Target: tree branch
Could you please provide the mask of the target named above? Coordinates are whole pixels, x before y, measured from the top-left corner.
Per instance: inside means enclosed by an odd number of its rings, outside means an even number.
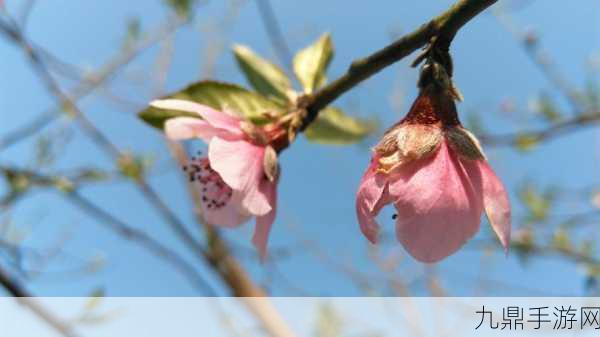
[[[592,113],[579,115],[579,116],[560,122],[554,124],[545,129],[530,131],[524,131],[502,135],[479,135],[478,137],[483,144],[494,146],[500,146],[507,145],[514,146],[519,144],[525,136],[528,142],[536,143],[561,136],[573,131],[581,127],[590,126],[600,123],[600,111]]]
[[[306,108],[307,114],[299,130],[304,130],[317,116],[320,110],[324,108],[343,94],[363,81],[388,66],[402,59],[414,51],[428,43],[433,37],[437,37],[437,42],[441,48],[448,48],[458,30],[474,17],[498,0],[460,0],[449,9],[411,33],[408,34],[386,47],[362,59],[355,60],[344,75],[319,90],[313,95],[307,97],[301,108]]]
[[[144,51],[158,42],[169,36],[178,28],[186,22],[177,19],[176,21],[168,21],[155,32],[148,37],[143,39],[134,45],[120,52],[113,57],[97,71],[92,74],[86,75],[84,79],[73,88],[66,96],[73,101],[77,101],[92,93],[95,89],[101,86],[105,83],[120,69],[128,64]],[[12,131],[0,138],[0,150],[3,150],[16,143],[35,134],[55,120],[61,115],[54,108],[50,108],[30,122],[19,128]],[[9,39],[18,44],[20,43],[15,38],[20,38],[17,33],[8,33],[13,29],[7,23],[0,22],[0,27]]]
[[[175,250],[169,247],[149,234],[126,223],[109,212],[104,210],[78,192],[86,180],[76,174],[72,176],[61,174],[48,175],[25,169],[0,165],[0,172],[8,177],[24,177],[29,185],[55,189],[66,200],[70,202],[98,221],[104,226],[124,239],[138,245],[165,262],[181,273],[199,293],[208,296],[214,296],[218,294],[197,270],[194,265],[189,262]],[[21,196],[27,190],[23,190],[18,194],[14,195],[11,200]],[[198,249],[204,250],[200,246]]]
[[[58,318],[54,316],[52,312],[46,309],[37,302],[33,297],[19,282],[12,278],[6,270],[0,266],[0,286],[7,290],[8,293],[15,297],[18,303],[26,307],[47,324],[55,330],[61,335],[65,337],[77,337],[78,335],[74,332],[72,330],[70,326]]]

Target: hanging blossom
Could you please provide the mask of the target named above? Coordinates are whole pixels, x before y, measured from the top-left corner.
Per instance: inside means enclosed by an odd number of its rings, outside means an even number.
[[[511,215],[509,199],[502,183],[487,162],[477,138],[461,125],[457,115],[454,99],[462,98],[454,86],[445,68],[435,61],[429,61],[422,69],[419,85],[420,92],[407,115],[398,123],[390,128],[375,147],[371,162],[362,179],[357,193],[356,208],[361,231],[373,244],[378,242],[379,227],[375,218],[385,205],[392,203],[398,212],[394,215],[397,239],[414,258],[422,262],[434,263],[454,253],[479,230],[481,215],[484,210],[492,227],[507,253],[511,228]]]
[[[218,111],[210,107],[189,101],[173,99],[152,101],[151,106],[158,108],[196,113],[201,118],[187,117],[178,117],[167,120],[164,127],[165,133],[170,139],[177,140],[199,138],[208,144],[208,157],[193,157],[190,163],[183,167],[191,182],[195,184],[200,192],[201,201],[199,206],[206,222],[212,225],[227,227],[236,227],[247,221],[252,217],[256,217],[256,225],[252,241],[262,259],[266,258],[268,237],[275,218],[277,205],[277,185],[279,177],[279,169],[276,150],[270,145],[285,133],[275,124],[259,127],[227,112]]]

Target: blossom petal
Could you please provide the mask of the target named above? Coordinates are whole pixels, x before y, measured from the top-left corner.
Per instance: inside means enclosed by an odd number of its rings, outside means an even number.
[[[377,172],[377,155],[372,160],[371,164],[365,173],[360,183],[356,198],[356,208],[357,216],[361,231],[371,243],[376,244],[378,241],[379,226],[375,218],[383,206],[388,202],[387,183],[385,175]]]
[[[483,199],[485,211],[492,227],[498,237],[506,252],[508,252],[511,230],[511,208],[509,199],[506,191],[502,183],[487,162],[482,160],[478,163],[483,181]]]
[[[264,147],[254,145],[244,140],[226,140],[219,137],[214,137],[209,144],[209,151],[208,155],[211,166],[233,190],[239,190],[243,196],[242,205],[249,213],[259,216],[267,214],[272,208],[267,197],[259,188],[261,181],[266,180],[263,168]]]
[[[179,140],[193,138],[200,138],[207,142],[214,136],[218,134],[220,130],[215,128],[202,119],[190,117],[175,117],[177,118],[172,118],[166,121],[164,127],[165,133],[167,137],[173,140]]]
[[[277,201],[277,181],[272,182],[268,181],[263,181],[261,184],[261,190],[267,198],[272,208],[268,213],[262,216],[257,216],[256,221],[256,225],[252,241],[253,244],[258,251],[261,261],[265,261],[267,254],[267,244],[270,231],[276,215]]]
[[[246,222],[250,219],[251,215],[242,208],[241,209],[240,196],[236,195],[237,191],[234,191],[233,195],[230,201],[223,207],[215,209],[216,208],[208,208],[208,204],[201,202],[200,207],[202,216],[207,223],[207,224],[221,227],[234,228]]]
[[[414,258],[422,262],[432,263],[440,260],[455,252],[478,231],[483,207],[482,196],[482,180],[475,161],[460,161],[451,148],[443,141],[438,151],[433,156],[412,162],[399,168],[390,179],[390,193],[394,199],[398,214],[396,225],[397,238]]]
[[[162,109],[182,111],[196,113],[202,117],[209,124],[216,128],[225,130],[235,135],[242,136],[243,134],[240,128],[240,121],[238,118],[214,109],[208,106],[190,101],[177,99],[165,99],[163,100],[155,100],[150,103],[151,106]]]

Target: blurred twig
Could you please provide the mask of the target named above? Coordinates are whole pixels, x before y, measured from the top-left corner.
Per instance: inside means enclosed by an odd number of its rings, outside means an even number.
[[[10,294],[15,297],[18,303],[26,307],[38,317],[64,337],[76,337],[79,335],[74,332],[70,326],[56,317],[55,317],[53,313],[45,308],[34,299],[32,294],[29,293],[17,280],[13,279],[5,269],[0,266],[0,285]]]
[[[582,114],[567,120],[555,123],[544,129],[523,131],[502,135],[492,135],[484,134],[478,136],[482,143],[493,146],[506,145],[510,145],[515,146],[522,142],[525,136],[527,141],[533,144],[546,140],[561,136],[580,129],[582,127],[592,126],[600,123],[600,111]]]
[[[156,43],[162,40],[186,22],[179,19],[169,21],[162,27],[139,42],[125,48],[104,65],[97,72],[85,76],[84,80],[74,87],[69,94],[64,95],[73,101],[76,101],[85,97],[109,80],[117,71],[129,63],[141,53]],[[51,108],[41,114],[23,126],[6,134],[0,138],[0,150],[4,150],[10,146],[15,144],[24,139],[33,135],[58,118],[62,115],[57,112],[55,108]],[[0,21],[0,28],[12,41],[21,45],[23,39],[18,30],[7,23]],[[35,57],[41,61],[44,57],[40,56]],[[31,48],[25,48],[25,50],[31,50]],[[59,107],[62,109],[62,103]]]
[[[191,285],[203,294],[207,296],[217,296],[216,292],[196,270],[193,265],[190,264],[175,251],[164,245],[146,233],[127,225],[99,207],[75,191],[65,194],[68,199],[95,218],[101,221],[111,229],[122,237],[143,246],[155,255],[163,259],[181,272],[189,280]]]
[[[75,180],[71,181],[66,177],[62,175],[53,176],[40,174],[29,170],[20,170],[16,168],[2,166],[0,169],[6,175],[17,176],[21,176],[32,184],[57,189],[63,197],[99,221],[121,237],[134,243],[138,244],[177,269],[189,280],[192,285],[202,293],[211,296],[215,296],[216,292],[196,270],[194,266],[189,263],[177,252],[166,246],[145,232],[128,225],[115,216],[104,210],[79,193],[78,189],[80,181]]]
[[[276,16],[273,10],[270,0],[256,0],[258,10],[268,36],[279,60],[290,73],[292,68],[291,62],[292,55],[285,39],[283,35]]]
[[[60,106],[64,106],[66,110],[70,111],[81,130],[102,150],[112,159],[126,165],[133,163],[133,159],[128,155],[124,153],[102,132],[93,124],[70,97],[63,93],[59,85],[47,69],[36,50],[27,41],[18,28],[18,27],[0,22],[0,30],[8,36],[24,50],[32,65],[47,88],[50,93],[54,95]],[[192,234],[160,197],[156,191],[151,187],[145,179],[143,172],[137,172],[131,177],[135,185],[145,198],[158,212],[182,242],[197,256],[201,258],[205,254],[204,249],[200,243],[196,240]]]
[[[534,33],[521,30],[513,20],[509,13],[502,6],[498,6],[492,11],[498,20],[521,44],[526,54],[552,84],[556,87],[559,92],[563,94],[576,113],[584,111],[586,107],[582,102],[575,89],[558,70],[552,63],[548,55],[541,50],[539,46],[539,37]]]

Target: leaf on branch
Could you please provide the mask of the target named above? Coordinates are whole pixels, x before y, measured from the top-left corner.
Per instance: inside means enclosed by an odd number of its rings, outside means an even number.
[[[198,0],[164,0],[164,2],[176,12],[178,16],[184,17],[186,18],[191,16],[193,6],[194,6],[197,1]]]
[[[249,91],[242,87],[233,84],[211,81],[203,81],[191,85],[186,88],[165,98],[174,98],[192,101],[209,106],[221,111],[226,110],[248,119],[258,124],[266,122],[265,113],[276,115],[282,115],[285,111],[285,107],[279,103],[271,100],[257,93]],[[166,120],[171,118],[183,116],[200,118],[197,114],[186,112],[171,110],[167,110],[149,107],[138,114],[141,119],[153,126],[162,129]]]
[[[125,37],[123,43],[123,48],[128,48],[133,47],[134,44],[139,41],[143,34],[141,22],[138,17],[134,17],[127,20],[126,32]]]
[[[124,153],[119,157],[117,161],[117,165],[122,176],[129,178],[133,180],[138,180],[142,178],[145,174],[151,167],[153,163],[153,159],[151,157],[139,155],[131,153]]]
[[[264,95],[282,100],[283,102],[288,101],[287,94],[291,89],[291,84],[289,79],[285,73],[281,68],[256,54],[248,47],[241,45],[235,45],[233,48],[234,55],[239,66],[249,83],[255,90]]]
[[[542,115],[544,119],[545,119],[549,122],[554,123],[560,121],[562,118],[561,112],[559,110],[549,94],[542,92],[536,101],[536,111]]]
[[[528,259],[531,254],[535,249],[535,239],[533,231],[529,228],[522,228],[514,233],[513,237],[511,241],[511,247],[517,254],[522,263],[527,263]]]
[[[326,71],[331,60],[334,52],[330,34],[326,33],[319,38],[316,42],[297,53],[294,58],[293,63],[294,71],[299,81],[303,86],[305,93],[311,93],[326,83]]]
[[[524,152],[529,151],[536,147],[538,145],[539,141],[538,137],[535,136],[535,135],[521,134],[516,137],[515,142],[515,147],[519,150]]]
[[[360,141],[373,132],[376,128],[376,123],[371,120],[361,119],[349,116],[339,109],[334,107],[328,107],[321,111],[315,121],[306,129],[305,134],[308,140],[319,143],[327,144],[342,145],[355,143]]]
[[[528,221],[532,223],[543,221],[547,218],[550,211],[553,205],[555,193],[553,189],[548,189],[544,191],[539,191],[533,184],[529,183],[520,188],[519,193],[520,198],[528,212]]]
[[[583,94],[585,101],[592,111],[596,111],[600,109],[600,90],[596,81],[589,79],[586,83],[584,92]]]
[[[569,232],[564,228],[560,228],[555,231],[555,232],[552,239],[552,245],[556,250],[564,252],[570,252],[572,247]]]

